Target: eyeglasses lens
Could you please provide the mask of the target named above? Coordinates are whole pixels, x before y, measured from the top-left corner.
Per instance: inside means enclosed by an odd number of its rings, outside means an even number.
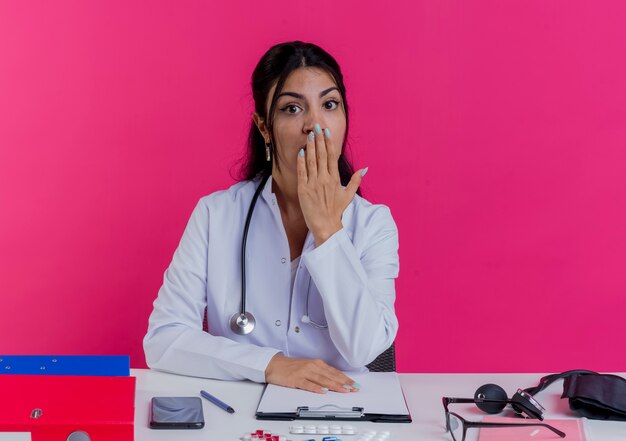
[[[462,421],[453,414],[449,414],[449,429],[451,434],[454,441],[463,441],[463,426]]]

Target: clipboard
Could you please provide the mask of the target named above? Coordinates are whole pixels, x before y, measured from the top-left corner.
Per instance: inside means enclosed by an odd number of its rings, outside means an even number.
[[[327,420],[350,421],[365,421],[389,423],[411,423],[412,419],[396,372],[368,372],[366,373],[346,373],[362,386],[359,392],[343,393],[329,392],[325,394],[317,394],[301,390],[283,387],[271,384],[266,385],[255,415],[258,420]]]

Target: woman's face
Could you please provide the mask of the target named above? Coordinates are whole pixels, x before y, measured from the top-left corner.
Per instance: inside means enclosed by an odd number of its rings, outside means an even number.
[[[274,145],[280,159],[280,173],[296,173],[297,156],[300,149],[305,147],[308,133],[314,130],[315,124],[319,124],[322,130],[329,128],[333,147],[340,152],[345,134],[346,126],[345,112],[340,92],[331,75],[322,69],[317,68],[303,67],[295,70],[288,76],[277,100],[273,123]],[[268,99],[268,107],[274,94],[275,86],[270,92]]]

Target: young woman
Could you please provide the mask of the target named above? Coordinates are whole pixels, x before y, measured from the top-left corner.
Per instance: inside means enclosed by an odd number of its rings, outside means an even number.
[[[395,282],[399,270],[397,229],[387,206],[370,204],[357,193],[367,168],[354,171],[344,152],[348,130],[348,108],[342,74],[336,61],[318,46],[297,41],[275,45],[262,57],[251,76],[255,110],[252,118],[244,179],[230,188],[202,198],[193,213],[165,276],[151,315],[143,345],[150,368],[198,377],[265,382],[322,393],[330,391],[347,392],[359,390],[348,372],[361,370],[394,342],[398,326],[394,310]],[[208,333],[202,330],[205,309],[208,321]]]

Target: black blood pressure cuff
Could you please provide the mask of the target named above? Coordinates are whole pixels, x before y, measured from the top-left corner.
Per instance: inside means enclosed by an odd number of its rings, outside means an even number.
[[[562,398],[569,398],[570,409],[582,417],[599,420],[607,420],[626,421],[626,380],[619,376],[608,374],[597,374],[593,375],[582,374],[570,376],[564,379]]]

